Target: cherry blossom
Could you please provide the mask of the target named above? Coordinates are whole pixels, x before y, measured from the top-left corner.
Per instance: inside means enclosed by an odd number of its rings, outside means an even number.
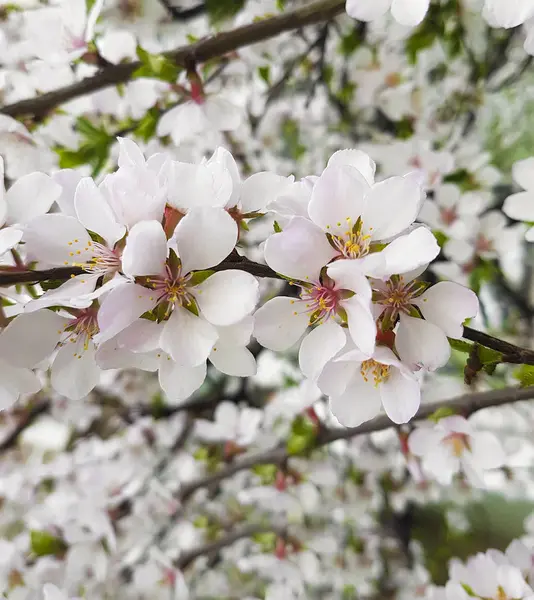
[[[515,182],[526,191],[513,194],[506,199],[503,208],[503,212],[511,218],[524,221],[530,222],[534,221],[534,215],[532,211],[534,192],[534,158],[528,158],[514,164],[513,169],[513,175]],[[527,241],[534,241],[534,228],[530,228],[525,235]]]
[[[414,26],[420,23],[425,16],[430,3],[429,0],[381,0],[378,2],[374,2],[367,0],[347,0],[346,8],[348,15],[358,20],[371,21],[383,16],[390,8],[393,17],[401,24],[409,26]]]

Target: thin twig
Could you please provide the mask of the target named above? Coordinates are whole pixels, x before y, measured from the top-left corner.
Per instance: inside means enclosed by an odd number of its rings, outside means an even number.
[[[0,442],[0,454],[14,447],[18,441],[19,437],[27,428],[31,426],[40,415],[48,411],[50,407],[50,401],[46,399],[37,403],[25,412],[13,430],[9,433],[5,439]]]

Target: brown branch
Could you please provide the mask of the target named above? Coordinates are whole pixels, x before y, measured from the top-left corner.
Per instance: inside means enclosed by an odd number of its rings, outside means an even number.
[[[323,22],[331,19],[343,12],[346,0],[317,0],[317,1],[292,11],[209,37],[190,45],[180,47],[164,54],[178,65],[184,66],[191,63],[202,63],[250,45],[305,26]],[[27,115],[42,117],[59,105],[86,94],[114,85],[124,83],[130,80],[137,69],[143,65],[140,61],[106,67],[93,76],[60,89],[29,99],[20,101],[0,108],[0,113],[12,116]]]
[[[252,537],[257,534],[274,532],[281,536],[285,536],[286,528],[274,525],[249,525],[231,532],[216,540],[183,553],[176,562],[176,568],[183,569],[190,565],[196,559],[204,555],[211,555],[231,545],[241,539]]]
[[[520,347],[480,331],[464,326],[464,338],[501,353],[503,354],[502,362],[518,364],[534,365],[534,351]]]
[[[17,425],[0,443],[0,454],[14,447],[23,431],[32,425],[39,416],[47,411],[50,407],[50,401],[46,399],[36,403],[35,405],[25,411]]]
[[[422,405],[413,420],[421,420],[427,418],[441,408],[448,408],[467,417],[481,409],[499,406],[524,400],[534,399],[534,386],[526,388],[508,388],[464,395],[448,400]],[[179,495],[181,501],[185,501],[195,492],[200,489],[217,483],[237,473],[261,464],[281,464],[289,459],[290,455],[284,446],[280,446],[262,452],[256,453],[237,461],[214,473],[197,479],[183,486]],[[314,448],[319,448],[341,439],[349,439],[357,436],[387,429],[396,426],[387,415],[381,415],[357,427],[351,428],[336,428],[323,431],[315,441]]]

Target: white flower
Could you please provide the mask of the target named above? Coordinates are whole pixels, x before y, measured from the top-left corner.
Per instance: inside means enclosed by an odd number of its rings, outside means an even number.
[[[483,484],[483,474],[485,470],[497,468],[503,465],[505,460],[504,452],[497,438],[489,432],[477,432],[465,418],[458,416],[451,416],[440,419],[434,426],[420,426],[411,433],[408,440],[409,449],[412,454],[421,457],[423,468],[426,474],[444,485],[450,484],[453,475],[462,470],[473,485],[479,486]]]
[[[30,394],[38,392],[42,386],[37,376],[30,369],[14,367],[0,358],[0,411],[10,408],[18,399],[21,394]],[[2,344],[2,333],[0,333],[0,347]]]
[[[371,21],[381,17],[390,9],[393,17],[402,25],[411,26],[417,25],[422,21],[425,16],[431,0],[347,0],[346,5],[346,12],[353,18],[365,21]]]
[[[530,0],[514,0],[514,2],[509,2],[506,0],[485,0],[483,15],[491,26],[509,28],[516,27],[522,24],[534,15],[534,3]]]
[[[522,221],[530,222],[534,222],[534,156],[517,162],[513,166],[513,177],[516,183],[524,189],[524,192],[516,193],[506,198],[503,207],[503,212],[510,218]],[[534,227],[531,227],[525,234],[526,241],[534,241]]]
[[[367,355],[357,350],[345,351],[327,364],[318,380],[318,386],[329,398],[330,410],[342,425],[349,427],[357,426],[379,414],[382,407],[391,420],[396,423],[406,423],[416,414],[420,403],[420,384],[415,374],[402,364],[391,350],[384,346],[378,346],[372,355]]]
[[[248,447],[256,438],[263,414],[261,410],[247,407],[239,408],[235,403],[224,401],[217,406],[214,416],[214,421],[208,421],[200,419],[196,423],[196,433],[202,440],[210,442],[230,441],[235,443],[238,447]]]

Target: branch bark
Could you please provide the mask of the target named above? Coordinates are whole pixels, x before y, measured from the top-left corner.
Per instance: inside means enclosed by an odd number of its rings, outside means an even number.
[[[343,12],[346,0],[317,0],[317,1],[290,12],[266,19],[203,39],[193,44],[181,47],[164,54],[178,65],[184,66],[191,63],[202,63],[250,45],[305,26],[320,23],[331,19]],[[103,69],[95,75],[60,89],[29,99],[20,101],[0,108],[0,113],[14,117],[20,115],[42,117],[56,107],[73,99],[110,86],[125,83],[131,79],[134,73],[142,64],[138,61],[111,66]]]
[[[448,408],[467,417],[480,410],[486,408],[500,406],[524,400],[534,399],[534,387],[526,388],[508,388],[464,395],[448,400],[422,405],[412,421],[426,419],[440,408]],[[213,485],[237,473],[251,468],[258,465],[269,464],[282,464],[291,457],[284,446],[279,446],[268,450],[253,454],[233,463],[214,473],[197,479],[182,487],[178,498],[183,502],[199,489]],[[326,430],[317,437],[314,448],[319,448],[341,439],[350,439],[357,436],[387,429],[396,426],[387,415],[381,415],[357,427],[351,428],[337,428]]]

